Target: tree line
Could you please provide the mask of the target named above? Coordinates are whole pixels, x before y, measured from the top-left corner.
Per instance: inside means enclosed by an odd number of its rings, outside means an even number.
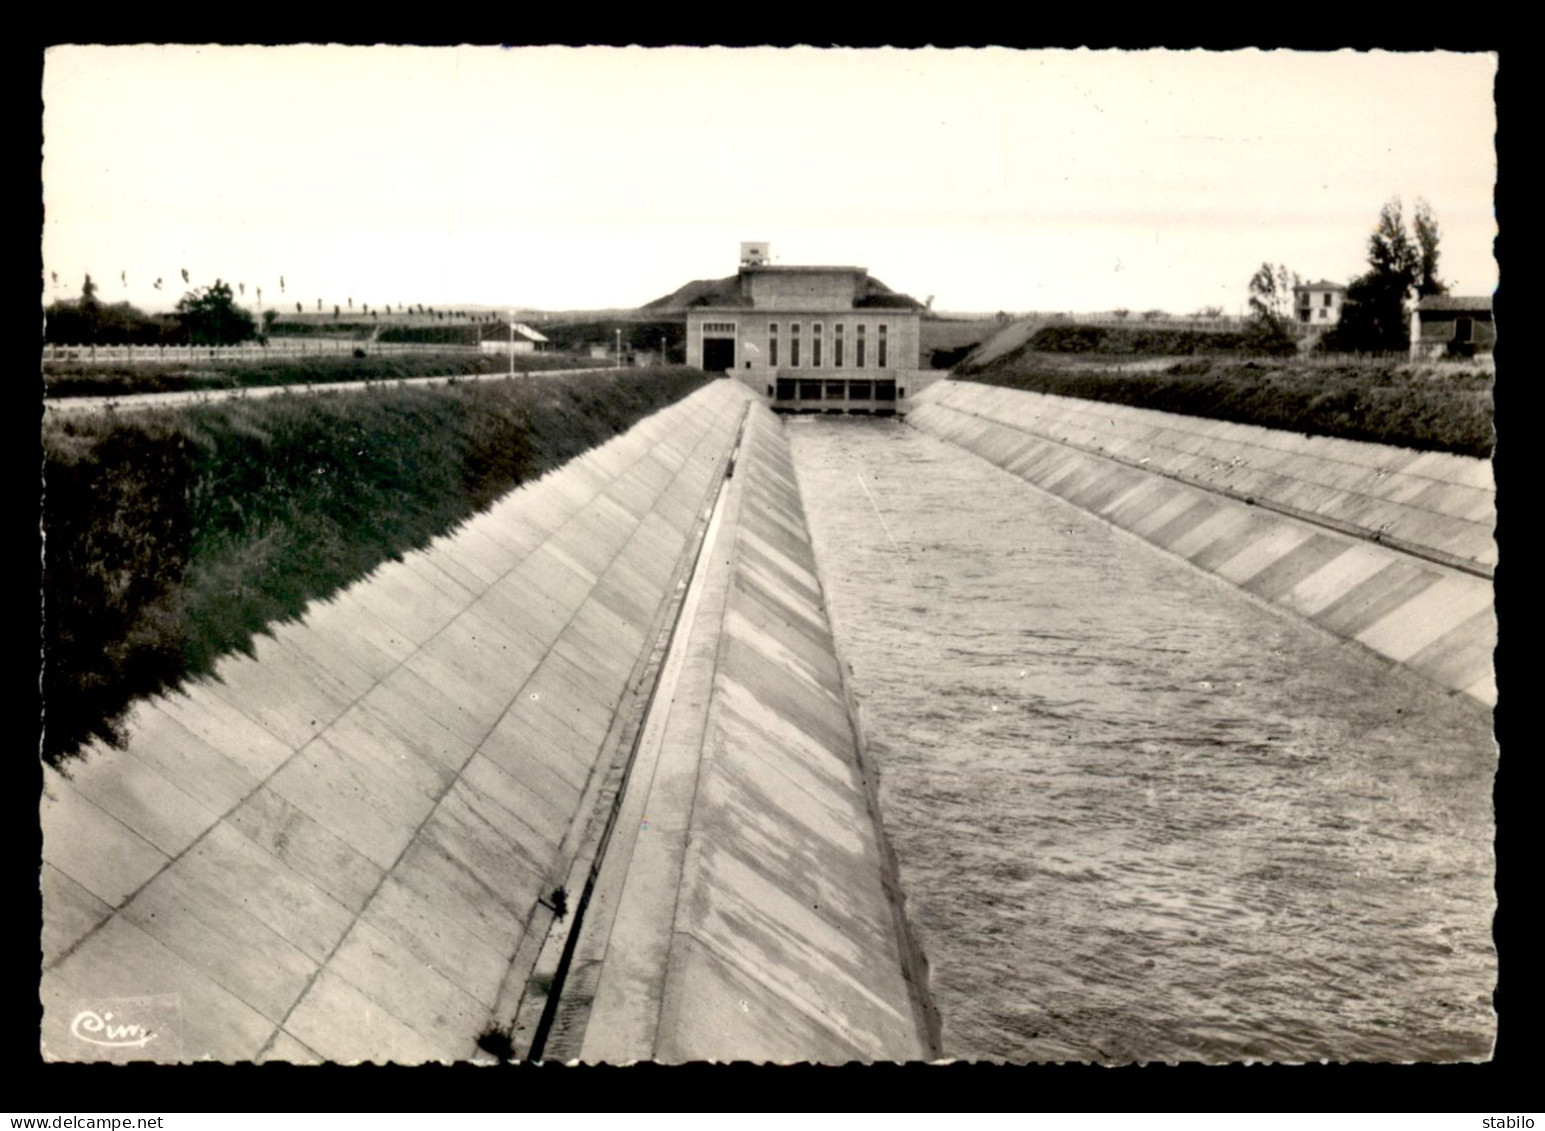
[[[250,312],[237,304],[234,289],[219,278],[210,286],[192,288],[179,300],[174,314],[152,315],[126,302],[107,304],[100,300],[98,285],[87,274],[78,300],[57,300],[45,309],[45,341],[64,344],[140,345],[163,344],[228,345],[248,341],[258,336],[257,321]]]
[[[1402,352],[1408,348],[1411,304],[1427,296],[1447,294],[1449,287],[1438,275],[1440,229],[1428,203],[1418,198],[1408,230],[1399,196],[1384,203],[1368,245],[1368,269],[1349,283],[1338,321],[1320,339],[1316,347],[1327,352]],[[1281,353],[1294,349],[1295,290],[1302,284],[1299,276],[1285,265],[1263,263],[1249,282],[1250,328],[1257,341],[1281,343]]]
[[[246,285],[238,283],[235,288],[219,278],[211,285],[192,288],[183,295],[172,314],[150,314],[126,302],[104,303],[99,288],[88,273],[78,299],[56,300],[45,308],[45,342],[60,344],[143,345],[169,344],[230,345],[253,340],[265,341],[282,315],[273,307],[262,312],[261,325],[252,312],[238,303],[238,289],[244,297]],[[500,314],[438,310],[422,305],[401,304],[395,309],[399,316],[414,315],[441,321],[452,320],[502,322]],[[360,313],[378,321],[381,311],[362,303]],[[343,315],[339,305],[331,307],[335,320]],[[352,314],[356,306],[351,297],[347,300],[348,311]],[[295,303],[296,314],[303,313],[302,303]],[[389,317],[395,310],[388,304],[384,310]],[[317,299],[317,311],[323,311],[322,299]]]

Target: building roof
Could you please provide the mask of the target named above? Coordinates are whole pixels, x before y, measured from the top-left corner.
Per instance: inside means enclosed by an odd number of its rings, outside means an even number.
[[[550,340],[544,335],[527,325],[522,323],[514,323],[513,328],[516,333],[530,341],[538,343],[548,342]]]
[[[684,313],[691,309],[705,307],[717,309],[751,309],[752,305],[741,286],[742,276],[751,274],[852,273],[858,276],[855,308],[924,310],[924,304],[909,296],[892,290],[861,267],[837,266],[760,265],[746,267],[738,274],[720,279],[691,281],[673,292],[644,304],[641,310],[656,314]]]
[[[841,265],[826,266],[820,265],[796,265],[750,264],[742,268],[743,273],[780,274],[812,273],[821,274],[846,273],[867,275],[867,269],[862,267]]]
[[[1295,292],[1300,291],[1319,291],[1323,290],[1346,291],[1347,286],[1327,280],[1322,280],[1317,282],[1305,283],[1297,285],[1293,288]]]
[[[1490,296],[1467,296],[1433,295],[1424,297],[1417,302],[1416,309],[1420,312],[1485,312],[1489,314],[1493,308]]]

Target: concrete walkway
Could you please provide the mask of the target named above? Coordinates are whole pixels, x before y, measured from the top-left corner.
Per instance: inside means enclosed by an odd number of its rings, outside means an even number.
[[[831,1063],[918,1060],[931,1055],[923,1004],[925,973],[908,956],[899,895],[852,724],[786,439],[777,418],[758,406],[752,412],[713,542],[699,570],[645,735],[578,945],[548,1057],[596,1062],[728,1060]]]
[[[44,802],[43,1055],[54,1060],[468,1060],[526,933],[544,929],[615,739],[613,720],[675,590],[750,397],[737,382],[715,382],[498,504],[426,550],[409,555],[256,642],[256,656],[222,660],[213,679],[135,707],[127,750],[94,750],[65,777],[48,772]]]
[[[918,397],[908,423],[961,446],[1265,600],[1489,706],[1497,702],[1493,657],[1498,632],[1490,577],[1497,560],[1495,488],[1489,461],[1286,432],[963,382],[936,383]]]

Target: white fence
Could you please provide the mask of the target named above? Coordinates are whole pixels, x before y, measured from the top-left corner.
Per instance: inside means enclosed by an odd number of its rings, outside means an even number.
[[[420,352],[477,352],[478,346],[447,343],[394,343],[328,338],[277,338],[264,345],[251,343],[229,346],[189,345],[74,345],[52,344],[43,346],[43,360],[85,363],[137,363],[274,359],[284,357],[335,355],[351,355],[358,349],[370,356]]]

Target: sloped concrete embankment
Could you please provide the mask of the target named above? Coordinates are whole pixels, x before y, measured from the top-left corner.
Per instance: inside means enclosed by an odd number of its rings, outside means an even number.
[[[60,1059],[428,1061],[468,1059],[526,934],[545,931],[624,716],[669,601],[689,566],[749,398],[737,383],[717,382],[510,496],[445,539],[378,572],[257,643],[255,656],[223,660],[214,679],[136,707],[127,750],[96,750],[65,779],[49,771],[41,814],[44,831],[43,1054]]]
[[[547,1057],[598,1062],[718,1060],[844,1062],[916,1060],[936,1053],[922,963],[905,927],[895,875],[844,687],[786,439],[778,419],[759,405],[752,412],[714,534],[704,554],[638,754],[578,943]]]
[[[929,387],[916,401],[908,423],[950,441],[1252,593],[1489,706],[1497,699],[1492,659],[1497,633],[1491,577],[1497,560],[1494,479],[1489,461],[1299,434],[952,380]]]

